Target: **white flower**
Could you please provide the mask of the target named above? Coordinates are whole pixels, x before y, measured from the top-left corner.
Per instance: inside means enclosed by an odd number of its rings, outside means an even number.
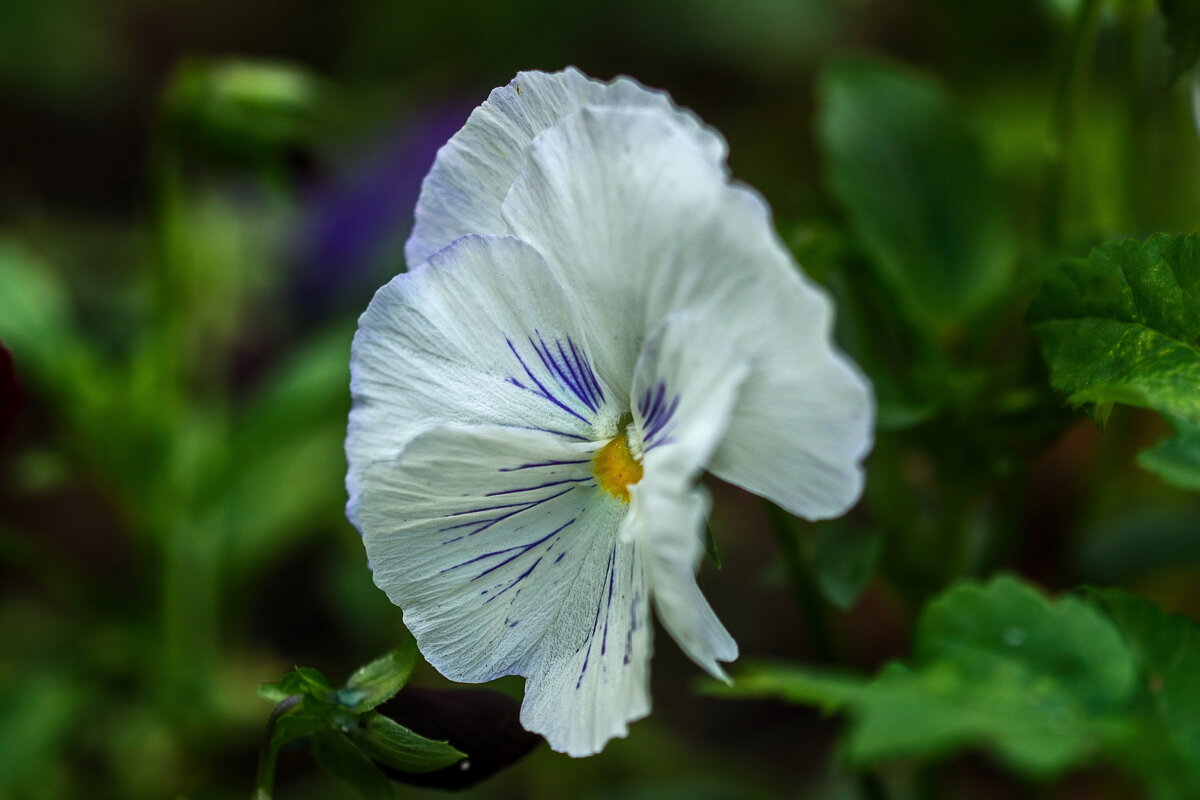
[[[595,753],[649,710],[650,608],[687,655],[715,677],[738,650],[696,585],[709,497],[696,482],[703,469],[812,520],[842,514],[861,494],[861,460],[871,443],[872,400],[866,380],[830,343],[830,301],[802,275],[774,234],[766,204],[749,189],[728,182],[723,139],[667,98],[625,78],[601,84],[572,69],[557,74],[524,73],[492,94],[442,150],[424,184],[406,256],[417,268],[381,288],[362,317],[351,355],[353,405],[347,438],[349,515],[362,534],[376,582],[399,607],[427,660],[450,679],[475,683],[514,673],[528,677],[521,722],[558,750],[577,756]]]

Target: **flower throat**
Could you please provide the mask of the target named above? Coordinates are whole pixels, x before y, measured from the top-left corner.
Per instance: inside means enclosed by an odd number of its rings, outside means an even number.
[[[622,431],[597,451],[593,459],[595,475],[600,488],[627,504],[630,500],[628,486],[639,482],[643,475],[643,466],[631,450],[628,435],[629,426],[624,424]]]

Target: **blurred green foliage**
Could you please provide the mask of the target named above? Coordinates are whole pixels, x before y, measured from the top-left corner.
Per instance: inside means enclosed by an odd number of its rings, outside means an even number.
[[[718,695],[744,698],[779,696],[793,702],[817,705],[827,712],[845,711],[853,720],[841,753],[851,764],[868,765],[903,756],[941,757],[964,748],[986,748],[1013,770],[1042,778],[1107,757],[1145,781],[1156,797],[1190,797],[1200,785],[1200,763],[1195,754],[1200,688],[1195,669],[1200,652],[1200,627],[1185,617],[1167,614],[1152,603],[1117,590],[1093,592],[1085,599],[1068,596],[1052,602],[1033,588],[1010,577],[999,577],[986,584],[960,583],[933,601],[918,619],[912,664],[889,663],[872,679],[818,672],[793,666],[760,665],[746,669],[733,688],[714,684],[707,690]]]
[[[520,69],[576,65],[602,78],[622,71],[668,91],[729,138],[733,173],[769,197],[785,241],[837,301],[837,338],[877,386],[880,424],[863,503],[844,519],[811,526],[719,485],[711,533],[725,563],[702,576],[707,594],[747,655],[784,665],[745,670],[731,692],[835,709],[851,719],[848,729],[789,706],[698,698],[681,687],[690,667],[667,646],[655,657],[655,713],[596,758],[578,762],[544,751],[465,794],[477,798],[870,797],[1015,795],[1129,797],[1137,780],[1163,798],[1199,792],[1195,623],[1199,611],[1200,421],[1195,407],[1200,320],[1194,235],[1200,207],[1200,148],[1185,80],[1200,42],[1194,1],[1110,0],[982,2],[855,0],[584,4],[483,2],[421,7],[380,2],[302,7],[286,0],[240,5],[13,1],[0,5],[0,141],[11,156],[0,163],[0,334],[29,396],[12,439],[0,443],[0,798],[230,798],[250,795],[268,713],[253,688],[304,662],[272,700],[304,693],[311,725],[283,722],[315,749],[279,742],[279,798],[352,797],[354,790],[321,775],[313,760],[370,795],[393,791],[368,760],[414,743],[373,715],[372,704],[403,684],[445,685],[411,653],[367,666],[339,690],[326,680],[405,640],[400,614],[373,585],[342,508],[348,349],[356,314],[395,271],[417,188],[434,152],[485,93]],[[1003,769],[984,768],[963,749],[990,752]],[[354,716],[355,736],[329,726],[337,713]],[[1049,599],[1083,582],[1109,588]],[[1086,402],[1103,431],[1071,405]]]

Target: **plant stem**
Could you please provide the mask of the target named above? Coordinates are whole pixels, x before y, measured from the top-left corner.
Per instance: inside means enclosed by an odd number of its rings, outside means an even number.
[[[1102,6],[1101,0],[1082,0],[1071,29],[1062,70],[1056,88],[1046,155],[1044,206],[1042,212],[1043,244],[1052,251],[1063,243],[1066,231],[1066,208],[1069,203],[1068,183],[1076,120],[1081,99],[1087,84],[1088,67],[1092,62]]]
[[[821,662],[833,664],[836,660],[836,649],[823,601],[815,585],[815,579],[804,553],[791,517],[776,505],[766,500],[765,505],[772,530],[783,556],[796,605],[806,623],[816,651],[816,659]]]
[[[252,796],[252,800],[273,800],[275,775],[278,756],[278,749],[273,742],[275,728],[279,718],[300,703],[302,695],[293,695],[286,698],[275,707],[270,715],[266,726],[265,739],[260,755],[257,768],[255,786]]]

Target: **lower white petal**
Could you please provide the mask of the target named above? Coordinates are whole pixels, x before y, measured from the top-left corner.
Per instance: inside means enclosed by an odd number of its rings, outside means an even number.
[[[529,676],[521,717],[523,726],[545,736],[552,748],[576,757],[598,753],[610,738],[626,736],[628,723],[650,713],[648,686],[652,639],[643,556],[638,545],[615,540],[607,545],[597,544],[564,606],[566,610],[555,628],[548,631],[525,673]],[[588,636],[580,643],[576,635],[581,623]]]
[[[357,519],[377,583],[404,612],[404,619],[426,659],[449,679],[476,683],[511,673],[530,679],[521,718],[528,729],[544,734],[553,748],[579,756],[598,752],[609,738],[625,734],[627,722],[649,711],[647,684],[650,636],[643,569],[636,545],[618,542],[617,531],[627,506],[597,488],[592,471],[593,444],[569,442],[544,432],[494,426],[436,428],[415,437],[395,462],[374,462],[363,472]]]
[[[701,539],[709,507],[708,495],[699,487],[689,487],[672,474],[657,480],[647,474],[647,478],[630,488],[633,499],[621,538],[631,540],[643,546],[646,554],[646,571],[656,614],[666,630],[690,658],[714,677],[724,680],[725,674],[717,662],[735,660],[739,654],[736,643],[718,619],[697,585],[696,570],[703,553]]]
[[[701,667],[716,677],[725,677],[717,661],[730,661],[737,657],[737,647],[699,590],[695,576],[703,554],[702,537],[709,507],[707,495],[693,484],[725,433],[749,368],[736,354],[724,332],[696,314],[681,312],[670,317],[642,348],[633,382],[634,418],[641,440],[643,480],[629,487],[632,505],[621,531],[621,540],[638,544],[645,554],[647,577],[657,616],[676,642]]]

